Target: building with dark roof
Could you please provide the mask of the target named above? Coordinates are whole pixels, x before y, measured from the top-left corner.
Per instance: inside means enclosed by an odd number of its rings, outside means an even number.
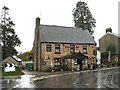
[[[6,58],[2,61],[2,62],[6,64],[8,63],[9,64],[13,64],[19,67],[22,67],[22,63],[21,62],[22,60],[15,56],[10,56]]]
[[[110,45],[114,45],[116,48],[116,52],[117,54],[120,53],[120,47],[119,49],[120,41],[120,35],[113,33],[112,34],[112,29],[110,28],[111,31],[109,31],[108,27],[106,30],[106,34],[102,36],[99,40],[99,49],[101,53],[104,52],[106,52],[107,47]]]
[[[59,67],[64,69],[65,67],[65,66],[70,69],[77,68],[78,66],[78,64],[75,64],[75,58],[70,60],[69,61],[69,57],[67,60],[61,58],[74,53],[80,52],[82,56],[86,56],[89,58],[84,58],[78,59],[82,61],[83,68],[87,66],[89,65],[87,64],[96,64],[96,58],[95,53],[96,47],[96,43],[93,38],[88,31],[89,30],[82,30],[81,28],[67,27],[51,25],[41,25],[40,22],[40,18],[36,18],[35,36],[34,38],[33,49],[34,68],[34,70],[45,70],[51,67],[57,68]],[[77,61],[77,58],[76,59]]]

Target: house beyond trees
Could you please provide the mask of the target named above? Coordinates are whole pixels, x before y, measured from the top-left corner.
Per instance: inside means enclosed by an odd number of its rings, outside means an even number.
[[[67,27],[51,25],[41,25],[40,23],[40,19],[39,16],[36,20],[35,34],[33,46],[33,54],[34,66],[34,70],[46,70],[50,67],[52,67],[55,69],[60,68],[64,70],[66,69],[70,69],[71,70],[75,68],[81,70],[81,68],[83,68],[87,67],[92,64],[96,65],[96,57],[95,53],[96,47],[96,43],[93,38],[88,31],[89,30],[83,30],[80,28]]]

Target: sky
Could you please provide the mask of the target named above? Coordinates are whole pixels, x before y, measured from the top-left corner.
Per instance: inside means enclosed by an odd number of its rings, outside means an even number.
[[[74,27],[74,24],[72,12],[75,7],[76,7],[76,3],[80,0],[0,0],[0,12],[2,11],[2,7],[6,5],[9,9],[9,15],[11,18],[11,19],[15,24],[14,29],[16,33],[22,42],[21,46],[20,47],[16,47],[17,51],[22,52],[26,52],[32,50],[34,38],[35,24],[35,19],[38,17],[42,18],[41,19],[40,24],[51,25],[65,26],[70,27]],[[86,2],[93,16],[96,20],[96,26],[93,30],[95,31],[93,35],[97,44],[98,47],[99,45],[99,44],[98,40],[106,33],[105,30],[110,27],[112,28],[112,32],[118,34],[118,3],[120,0],[81,0],[82,1]],[[1,12],[0,14],[1,16]]]

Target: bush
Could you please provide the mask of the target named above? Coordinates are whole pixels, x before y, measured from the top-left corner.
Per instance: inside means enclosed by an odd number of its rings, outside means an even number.
[[[62,68],[61,67],[57,67],[53,70],[57,71],[61,71]]]
[[[114,66],[118,66],[118,62],[116,61],[114,65]]]
[[[46,71],[50,72],[55,69],[53,68],[55,67],[48,67],[48,70]]]
[[[115,65],[115,61],[113,59],[112,61],[112,66],[114,66]]]
[[[72,69],[75,71],[77,71],[77,69],[75,68]]]
[[[87,70],[87,66],[85,66],[84,70]]]
[[[111,61],[109,61],[108,64],[111,64]]]
[[[120,66],[120,61],[118,61],[118,66]]]
[[[115,63],[116,64],[118,64],[117,60]]]
[[[110,50],[112,55],[115,54],[116,50],[116,48],[114,44],[110,44],[107,48],[106,50],[108,53]]]

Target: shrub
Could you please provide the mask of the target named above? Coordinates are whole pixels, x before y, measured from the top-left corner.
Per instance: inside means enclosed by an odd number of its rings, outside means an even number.
[[[114,44],[110,44],[107,48],[106,50],[107,52],[111,51],[111,54],[115,54],[116,50],[116,48]]]
[[[118,66],[120,66],[120,61],[118,61]]]
[[[111,63],[112,65],[113,67],[115,63],[115,62],[113,59]]]
[[[48,67],[48,70],[46,71],[50,72],[55,69],[53,68],[55,67]]]
[[[20,67],[15,67],[15,70],[18,71],[22,71]]]
[[[118,66],[118,62],[116,61],[114,65],[114,66]]]
[[[87,66],[85,66],[84,70],[87,70]]]
[[[77,71],[77,68],[73,68],[74,71]]]
[[[116,64],[118,64],[117,60],[115,63]]]
[[[57,67],[53,70],[57,71],[61,71],[62,68],[61,67]]]
[[[108,64],[111,64],[111,61],[109,61]]]

